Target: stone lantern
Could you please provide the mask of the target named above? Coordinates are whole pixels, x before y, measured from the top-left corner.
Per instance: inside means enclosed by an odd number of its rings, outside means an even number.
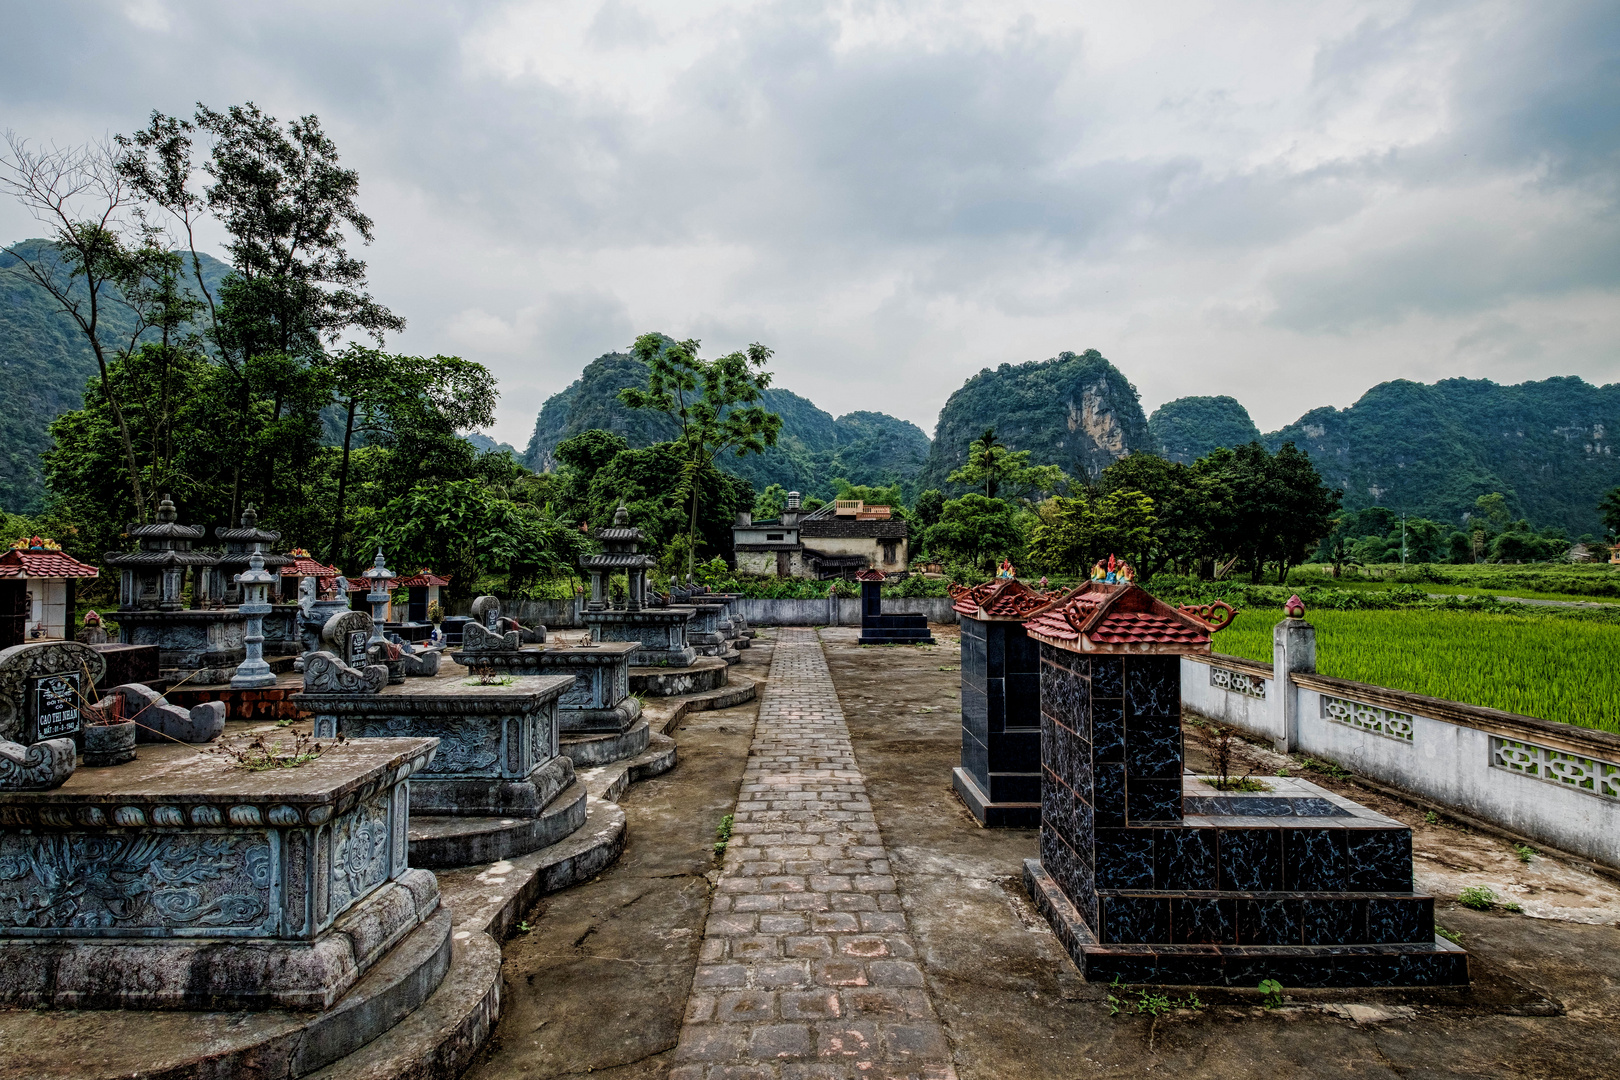
[[[242,602],[238,609],[248,619],[244,641],[245,656],[229,682],[233,688],[250,689],[274,685],[276,677],[263,657],[263,619],[272,609],[268,599],[268,590],[277,577],[265,569],[263,554],[256,541],[249,559],[249,568],[234,579],[242,591]]]
[[[370,580],[371,587],[365,598],[372,609],[373,635],[370,640],[371,644],[381,644],[385,642],[383,631],[390,599],[389,586],[394,577],[394,573],[386,567],[383,550],[379,548],[372,568],[365,571],[362,576]]]

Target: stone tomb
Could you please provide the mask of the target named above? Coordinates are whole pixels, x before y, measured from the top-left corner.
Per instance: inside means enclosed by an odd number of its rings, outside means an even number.
[[[370,968],[433,915],[439,904],[434,875],[410,868],[407,855],[409,777],[429,765],[436,744],[430,739],[385,739],[329,746],[321,756],[297,768],[247,771],[225,756],[170,744],[145,747],[138,761],[113,768],[79,770],[54,791],[0,791],[0,1004],[16,1007],[236,1009],[327,1009]],[[449,920],[441,919],[430,932],[444,938],[429,953],[448,949]]]
[[[1267,777],[1268,793],[1224,794],[1183,772],[1179,655],[1210,650],[1210,634],[1231,619],[1216,623],[1157,601],[1138,587],[1093,582],[1029,619],[1025,629],[1040,645],[1043,774],[1041,858],[1026,861],[1024,881],[1087,980],[1253,987],[1270,978],[1292,987],[1457,985],[1468,981],[1466,952],[1434,934],[1433,898],[1413,893],[1410,829],[1303,780]]]
[[[573,762],[559,752],[558,701],[575,680],[558,676],[514,678],[505,685],[450,678],[412,680],[386,686],[386,669],[374,664],[360,672],[324,653],[306,659],[305,690],[292,698],[296,706],[313,717],[316,737],[364,740],[407,736],[436,738],[440,747],[431,765],[417,777],[410,790],[412,815],[411,858],[418,865],[440,869],[517,856],[553,843],[580,827],[586,814],[586,790],[575,780]]]
[[[952,588],[953,605],[961,621],[962,764],[953,770],[953,786],[980,824],[989,827],[1039,827],[1041,804],[1040,682],[1040,646],[1026,635],[1022,620],[1058,599],[1059,593],[1040,593],[1014,579],[1004,578],[970,588]]]
[[[656,564],[655,558],[637,551],[646,534],[630,526],[627,508],[620,506],[616,512],[612,527],[597,530],[593,535],[606,549],[600,554],[580,557],[580,565],[591,577],[591,593],[584,616],[593,642],[630,642],[638,645],[630,658],[630,667],[689,667],[698,654],[687,638],[695,611],[685,607],[649,608],[645,572]],[[626,573],[628,585],[622,608],[611,607],[607,578],[621,570]]]
[[[886,577],[882,570],[870,569],[857,572],[856,577],[861,586],[861,633],[857,643],[864,645],[883,644],[936,644],[928,628],[927,617],[923,614],[884,614],[881,605],[881,586]]]

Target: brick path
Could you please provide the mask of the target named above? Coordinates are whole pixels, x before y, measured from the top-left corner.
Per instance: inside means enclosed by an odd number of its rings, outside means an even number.
[[[817,634],[811,629],[782,628],[778,637],[723,868],[713,902],[670,1080],[830,1080],[843,1077],[954,1080],[950,1049],[924,990],[915,948]]]

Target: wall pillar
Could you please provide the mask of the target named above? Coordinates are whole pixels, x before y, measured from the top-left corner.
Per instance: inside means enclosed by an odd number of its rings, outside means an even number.
[[[1299,694],[1290,677],[1294,672],[1314,673],[1316,669],[1316,643],[1314,626],[1302,618],[1286,618],[1275,625],[1273,633],[1273,719],[1275,735],[1273,748],[1279,753],[1286,754],[1297,750],[1299,745]]]

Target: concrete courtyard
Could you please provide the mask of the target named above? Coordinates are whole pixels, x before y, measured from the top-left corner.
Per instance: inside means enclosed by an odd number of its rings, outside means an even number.
[[[1614,879],[1547,854],[1522,863],[1509,843],[1344,780],[1310,778],[1413,826],[1417,885],[1438,895],[1437,920],[1470,950],[1474,985],[1467,991],[1290,991],[1271,1009],[1250,993],[1169,991],[1163,996],[1084,982],[1022,891],[1021,861],[1036,854],[1035,830],[982,830],[955,797],[949,777],[960,751],[956,628],[936,626],[937,647],[857,647],[857,629],[763,630],[738,672],[771,679],[757,703],[689,716],[677,731],[680,759],[674,771],[633,786],[623,799],[630,839],[621,860],[593,881],[544,899],[505,947],[505,1015],[468,1075],[480,1080],[580,1076],[647,1078],[896,1076],[986,1078],[1128,1075],[1150,1072],[1193,1077],[1620,1077],[1620,890]],[[1485,884],[1522,904],[1525,914],[1471,912],[1452,902],[1463,884]],[[1247,747],[1245,768],[1274,773],[1281,759]],[[1188,768],[1203,767],[1201,731],[1187,726]],[[735,817],[725,857],[715,855],[717,831],[727,814]]]

